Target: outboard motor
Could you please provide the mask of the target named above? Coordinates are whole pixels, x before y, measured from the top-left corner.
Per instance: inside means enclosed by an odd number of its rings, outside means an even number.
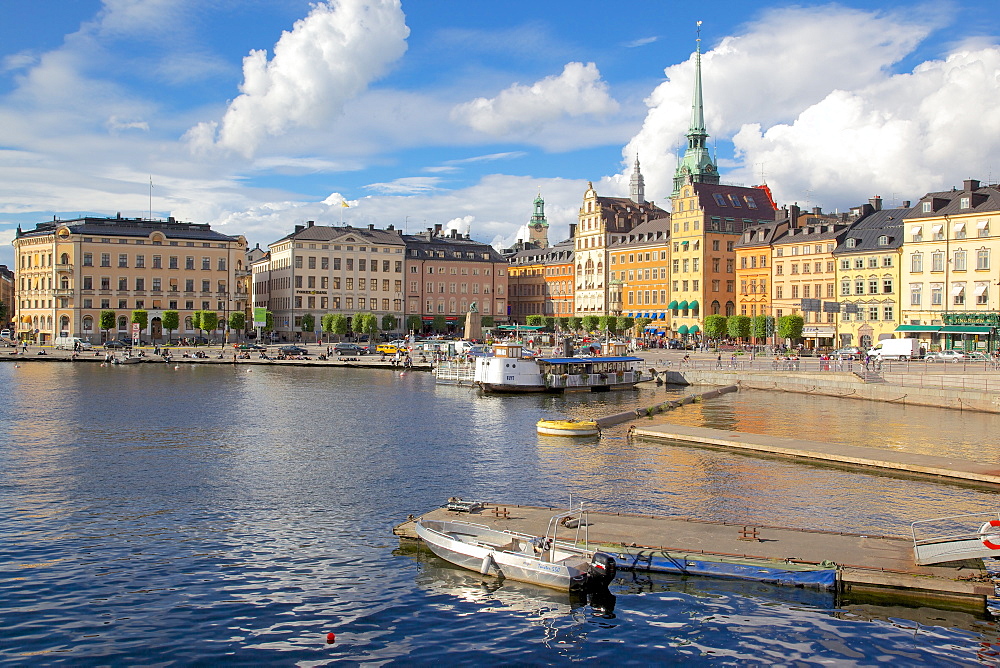
[[[588,569],[588,583],[591,589],[595,589],[606,588],[615,579],[617,572],[617,565],[614,557],[606,553],[599,552],[595,552]]]

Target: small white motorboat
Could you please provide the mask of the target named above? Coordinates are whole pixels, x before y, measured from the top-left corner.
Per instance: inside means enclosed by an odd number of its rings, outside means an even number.
[[[537,432],[544,435],[563,436],[592,436],[600,434],[600,430],[597,422],[590,420],[539,420],[536,425]]]
[[[545,536],[533,536],[494,528],[462,520],[433,520],[421,519],[416,522],[416,533],[438,557],[457,565],[487,575],[493,573],[497,576],[563,590],[585,590],[604,587],[615,577],[617,566],[613,557],[604,553],[590,550],[586,535],[587,520],[585,511],[580,510],[561,513],[552,517]],[[575,529],[576,533],[572,541],[560,539],[557,534],[561,526]]]

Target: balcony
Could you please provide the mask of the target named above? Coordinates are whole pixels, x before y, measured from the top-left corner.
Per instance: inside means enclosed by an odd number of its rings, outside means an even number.
[[[72,289],[56,289],[51,292],[54,297],[69,297],[73,296],[74,292]]]
[[[56,264],[55,268],[57,272],[72,273],[74,270],[74,264]]]

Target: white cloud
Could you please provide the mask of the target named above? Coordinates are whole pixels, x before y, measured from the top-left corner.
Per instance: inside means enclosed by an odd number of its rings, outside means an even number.
[[[747,123],[759,123],[764,128],[789,121],[828,96],[832,90],[861,91],[874,84],[885,81],[892,66],[908,55],[931,32],[932,18],[913,13],[907,16],[863,11],[832,5],[818,8],[771,9],[742,33],[726,38],[702,56],[702,64],[706,122],[709,134],[720,140],[733,135]],[[668,80],[658,86],[647,99],[648,112],[641,131],[623,149],[624,175],[629,172],[636,153],[640,158],[650,199],[663,199],[671,192],[676,151],[684,151],[684,135],[690,123],[694,58],[665,69]],[[751,162],[742,174],[751,183],[754,167]],[[774,166],[766,166],[770,183]],[[910,102],[921,103],[915,94]],[[744,160],[756,160],[747,153]]]
[[[307,17],[296,22],[292,30],[284,32],[274,48],[274,56],[269,62],[265,51],[254,50],[244,59],[242,93],[230,103],[221,123],[201,123],[187,135],[196,150],[205,150],[208,142],[251,157],[267,137],[280,135],[294,128],[317,129],[340,115],[346,101],[362,93],[372,81],[385,74],[391,64],[405,53],[408,29],[398,0],[332,0],[315,5]]]
[[[496,98],[479,98],[455,107],[451,114],[454,120],[481,132],[495,136],[537,132],[547,124],[568,117],[610,115],[618,110],[618,103],[610,97],[607,86],[594,63],[570,62],[560,75],[547,77],[529,86],[515,84],[503,91]]]
[[[640,38],[626,43],[624,46],[628,48],[634,48],[644,46],[649,44],[654,43],[659,39],[657,36],[652,36],[650,37]]]
[[[440,177],[403,177],[390,182],[368,184],[366,188],[385,194],[389,194],[404,195],[409,194],[424,193],[435,190],[440,182]]]

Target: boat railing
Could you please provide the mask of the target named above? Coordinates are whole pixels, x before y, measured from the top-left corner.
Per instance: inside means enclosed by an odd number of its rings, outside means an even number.
[[[583,534],[583,551],[589,551],[589,524],[587,511],[581,508],[570,510],[555,515],[550,518],[545,538],[548,544],[546,546],[550,552],[550,560],[555,561],[557,544],[564,542],[559,540],[559,527],[564,525],[567,520],[576,519],[575,535],[572,542],[573,548],[578,549],[581,542],[581,529]]]
[[[551,373],[545,374],[546,387],[578,387],[609,384],[635,383],[641,379],[641,371],[626,371],[624,372],[617,372],[582,374],[567,374]]]
[[[1000,509],[996,512],[988,512],[956,515],[915,521],[911,523],[911,533],[915,547],[922,545],[960,540],[980,537],[980,528],[983,524],[995,520],[1000,522]],[[974,531],[968,530],[968,523],[974,523],[978,525]],[[959,524],[966,524],[961,530],[956,532]],[[1000,525],[996,532],[1000,535]]]

